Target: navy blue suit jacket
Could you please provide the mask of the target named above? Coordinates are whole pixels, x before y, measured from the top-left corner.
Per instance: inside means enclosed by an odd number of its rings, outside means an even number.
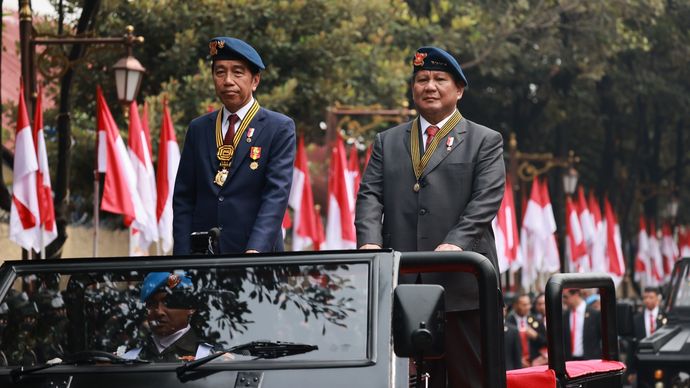
[[[205,231],[218,226],[221,230],[220,253],[240,253],[250,249],[266,252],[284,250],[281,226],[286,209],[291,186],[296,146],[294,121],[288,117],[261,107],[247,128],[255,128],[251,142],[247,142],[246,130],[234,154],[228,177],[223,187],[212,183],[220,165],[216,155],[215,125],[218,111],[209,113],[195,119],[190,123],[186,136],[176,179],[173,200],[173,221],[174,255],[190,254],[190,236],[192,232]],[[250,147],[262,147],[257,170],[251,170]]]

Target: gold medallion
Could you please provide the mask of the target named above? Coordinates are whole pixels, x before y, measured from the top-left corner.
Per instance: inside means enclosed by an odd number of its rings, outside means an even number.
[[[417,182],[416,182],[413,187],[413,191],[415,192],[419,192],[420,188],[420,184]]]
[[[251,143],[251,137],[247,137],[246,140],[247,143]]]
[[[258,162],[254,161],[251,163],[250,164],[250,169],[255,170],[258,168]]]
[[[234,154],[235,147],[232,145],[225,145],[225,144],[218,147],[217,152],[217,157],[220,161],[225,162],[230,161],[232,158]]]
[[[223,170],[218,171],[215,177],[214,182],[217,185],[222,187],[224,184],[227,178],[228,174],[228,170],[224,169],[221,169]]]

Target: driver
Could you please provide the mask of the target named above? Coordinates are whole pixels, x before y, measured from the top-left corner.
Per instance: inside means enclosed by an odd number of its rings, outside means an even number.
[[[146,341],[143,347],[130,350],[124,354],[122,358],[131,359],[138,358],[156,362],[164,362],[189,361],[207,356],[212,351],[213,347],[201,341],[189,324],[191,317],[195,313],[191,279],[183,274],[164,272],[151,272],[145,278],[141,287],[141,301],[145,303],[147,311],[147,320],[151,330],[151,335],[147,337]]]

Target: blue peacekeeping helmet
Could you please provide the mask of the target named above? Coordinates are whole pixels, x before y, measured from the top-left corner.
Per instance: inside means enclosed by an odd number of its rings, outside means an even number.
[[[452,55],[445,51],[439,48],[430,46],[426,46],[418,49],[415,54],[413,60],[413,74],[414,74],[421,70],[432,70],[443,71],[451,74],[456,81],[462,82],[464,86],[468,86],[468,82],[464,74],[460,65]]]
[[[209,41],[210,56],[213,61],[218,60],[226,60],[243,59],[248,62],[255,72],[258,72],[265,69],[265,66],[258,52],[251,46],[245,42],[239,39],[231,37],[215,37]]]
[[[193,286],[191,278],[190,278],[183,274],[172,273],[168,272],[150,272],[144,279],[141,286],[140,296],[141,302],[146,302],[150,296],[160,291],[169,292],[170,295],[185,295]]]

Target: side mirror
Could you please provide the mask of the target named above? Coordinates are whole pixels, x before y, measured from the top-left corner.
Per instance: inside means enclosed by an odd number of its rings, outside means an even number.
[[[628,301],[619,301],[616,305],[617,325],[618,335],[622,337],[630,337],[634,336],[633,318],[634,312],[634,307],[632,303]]]
[[[394,294],[393,317],[393,331],[394,351],[397,356],[417,359],[428,358],[441,358],[444,354],[445,342],[445,309],[444,288],[438,285],[397,285]]]

